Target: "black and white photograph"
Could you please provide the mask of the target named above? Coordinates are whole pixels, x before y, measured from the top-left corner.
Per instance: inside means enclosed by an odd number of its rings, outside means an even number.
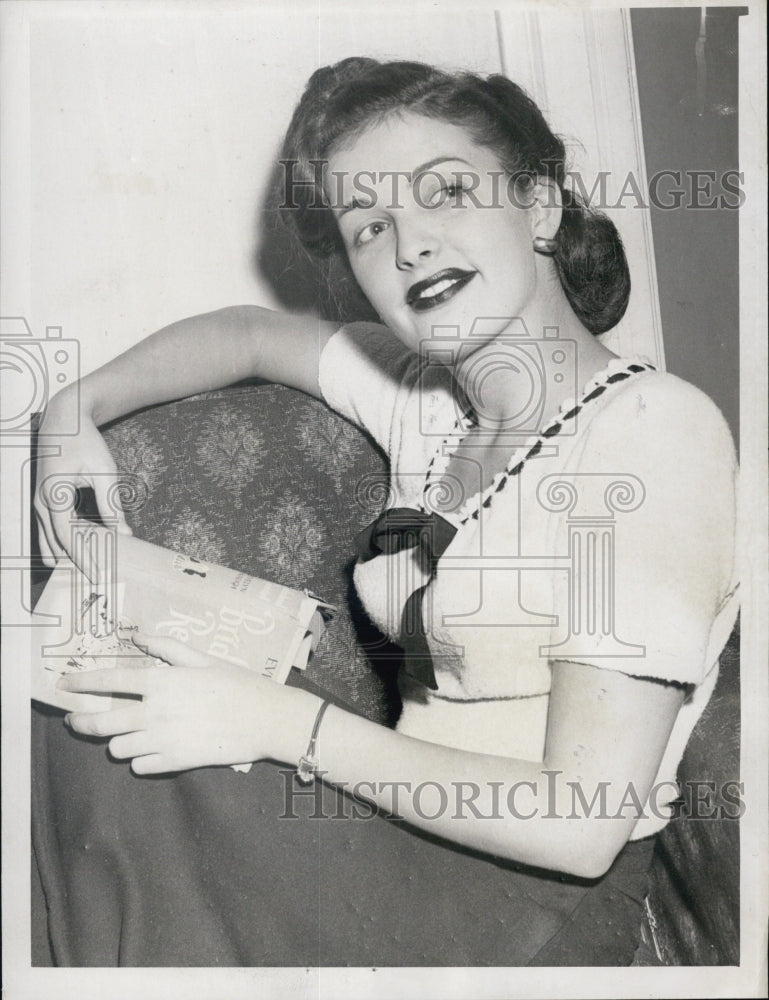
[[[767,992],[767,627],[766,4],[525,3],[209,0],[6,0],[0,4],[2,602],[3,992],[8,999],[234,998],[762,997]]]

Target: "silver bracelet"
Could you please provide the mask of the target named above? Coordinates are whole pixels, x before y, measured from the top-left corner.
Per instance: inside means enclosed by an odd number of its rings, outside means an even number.
[[[313,782],[318,770],[319,762],[316,753],[316,743],[321,722],[325,712],[331,702],[326,700],[321,705],[316,716],[306,753],[299,759],[297,770],[297,779],[304,784],[309,784]]]

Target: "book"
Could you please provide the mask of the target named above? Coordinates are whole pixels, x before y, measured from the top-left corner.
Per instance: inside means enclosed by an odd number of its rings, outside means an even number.
[[[95,527],[87,529],[88,545],[81,546],[79,564],[89,566],[88,576],[71,560],[60,560],[48,581],[32,616],[32,676],[31,695],[34,700],[68,711],[105,711],[118,700],[111,695],[64,692],[55,689],[59,677],[70,672],[127,666],[144,669],[163,662],[141,652],[130,638],[137,632],[172,637],[226,663],[246,668],[284,684],[292,668],[304,670],[334,609],[314,595],[179,553],[108,529]]]

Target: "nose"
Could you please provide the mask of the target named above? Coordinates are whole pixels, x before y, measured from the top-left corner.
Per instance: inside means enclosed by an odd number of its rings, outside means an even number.
[[[399,270],[408,271],[413,270],[418,264],[428,260],[435,255],[439,245],[439,240],[435,231],[428,227],[425,220],[398,221],[397,232],[396,265]]]

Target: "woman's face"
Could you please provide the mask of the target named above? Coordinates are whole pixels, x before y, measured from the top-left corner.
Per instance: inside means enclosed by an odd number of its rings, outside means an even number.
[[[444,327],[455,327],[466,346],[463,356],[502,333],[514,318],[539,313],[534,307],[542,291],[541,264],[536,262],[531,240],[541,226],[541,212],[524,206],[508,189],[508,178],[494,152],[478,144],[460,127],[411,113],[390,116],[329,156],[326,187],[356,280],[382,320],[413,351],[439,326],[442,339],[452,333]]]

